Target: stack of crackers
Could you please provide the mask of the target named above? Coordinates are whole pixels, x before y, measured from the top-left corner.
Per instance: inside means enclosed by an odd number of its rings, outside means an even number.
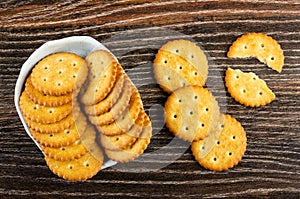
[[[19,103],[23,115],[32,135],[44,153],[46,162],[52,172],[61,177],[68,180],[81,181],[90,178],[99,172],[104,160],[103,148],[109,158],[119,162],[127,162],[136,158],[145,151],[152,135],[152,128],[150,119],[144,110],[140,94],[115,58],[108,51],[100,50],[91,53],[85,59],[75,54],[64,52],[49,55],[36,64],[27,78],[24,90],[21,95]]]

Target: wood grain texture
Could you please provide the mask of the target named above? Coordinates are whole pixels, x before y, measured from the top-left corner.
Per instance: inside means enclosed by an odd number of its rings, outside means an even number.
[[[300,0],[268,1],[259,0],[225,1],[190,1],[180,0],[162,1],[142,0],[105,1],[85,0],[46,1],[36,0],[23,1],[11,0],[1,0],[0,5],[0,161],[0,198],[59,198],[74,197],[78,198],[95,197],[114,198],[118,197],[189,198],[224,198],[229,197],[300,198],[300,47]],[[125,171],[115,168],[104,169],[89,181],[77,183],[64,181],[56,176],[47,168],[42,154],[27,135],[16,113],[13,101],[14,87],[22,65],[34,50],[45,42],[74,35],[85,35],[90,36],[102,42],[114,52],[122,65],[140,90],[145,107],[155,125],[153,138],[146,152],[149,157],[146,166],[168,165],[164,168],[151,172],[141,173]],[[224,113],[230,114],[241,122],[247,133],[248,145],[246,153],[239,165],[227,172],[212,172],[204,169],[195,161],[187,145],[166,146],[174,139],[164,126],[161,108],[168,96],[154,83],[151,65],[157,51],[158,46],[169,40],[177,38],[189,38],[201,45],[209,56],[210,66],[207,86],[217,98]],[[249,32],[263,32],[277,40],[284,50],[285,64],[281,74],[276,73],[254,59],[228,59],[225,54],[232,42],[241,35]],[[247,108],[235,102],[226,91],[223,80],[225,71],[229,66],[235,69],[241,69],[254,72],[264,79],[278,98],[268,106],[257,108]],[[161,28],[178,32],[182,35],[160,34]],[[179,156],[174,163],[168,157]],[[137,160],[135,164],[143,166],[144,162]],[[165,145],[167,150],[161,150]]]

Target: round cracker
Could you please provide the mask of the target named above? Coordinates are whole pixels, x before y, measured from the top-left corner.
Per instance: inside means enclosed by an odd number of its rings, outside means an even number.
[[[57,122],[61,120],[71,113],[72,109],[72,103],[65,104],[61,106],[54,107],[50,107],[42,106],[31,101],[25,91],[23,91],[20,97],[20,102],[19,100],[21,110],[23,115],[27,118],[35,122],[46,124],[53,123]]]
[[[87,105],[97,104],[99,102],[104,99],[111,90],[115,83],[117,75],[118,69],[120,67],[118,63],[114,58],[110,52],[103,50],[99,50],[93,52],[86,57],[86,60],[88,64],[89,70],[89,75],[87,84],[85,88],[84,87],[84,92],[81,96],[81,102]]]
[[[68,103],[72,101],[72,93],[67,93],[69,94],[59,96],[49,95],[43,93],[39,91],[33,87],[31,81],[31,77],[29,76],[26,81],[25,87],[25,91],[28,96],[33,102],[42,106],[48,106],[52,107],[57,106],[61,106]]]
[[[144,122],[145,127],[144,127],[140,138],[138,138],[136,142],[130,146],[123,150],[113,150],[105,149],[105,152],[108,157],[113,160],[117,162],[128,162],[133,160],[140,156],[146,149],[150,142],[152,134],[152,128],[150,120],[148,120]]]
[[[122,150],[127,148],[131,145],[137,140],[143,129],[143,124],[144,120],[148,117],[144,110],[140,111],[139,115],[135,123],[129,130],[129,131],[120,135],[111,136],[107,136],[101,133],[100,136],[100,140],[101,144],[105,149],[112,150]]]
[[[205,88],[197,86],[189,86],[178,89],[169,96],[165,104],[165,113],[166,125],[173,134],[178,137],[186,141],[196,141],[204,138],[209,134],[211,130],[215,128],[216,122],[220,114],[219,107],[217,102],[211,93]]]
[[[97,153],[99,158],[95,158],[92,153],[87,153],[79,158],[68,161],[64,161],[56,160],[48,156],[45,156],[45,159],[48,166],[53,173],[66,180],[75,181],[83,181],[92,177],[98,173],[101,169],[103,162],[104,157],[101,150],[100,149],[95,147],[96,150],[97,148]]]
[[[196,67],[187,61],[187,60],[180,56],[164,50],[159,50],[154,61],[154,74],[157,81],[160,86],[167,92],[171,92],[181,87],[192,85],[204,86],[206,79],[207,78],[203,78],[201,74]]]
[[[64,161],[69,160],[76,159],[87,153],[87,150],[83,144],[82,145],[80,138],[73,143],[73,144],[56,148],[52,147],[46,147],[42,146],[42,149],[43,151],[46,155],[47,156],[56,160]]]
[[[139,95],[138,92],[131,82],[127,76],[125,76],[125,86],[121,95],[117,101],[112,107],[109,111],[97,116],[89,116],[89,118],[91,122],[92,123],[99,126],[103,125],[107,125],[113,122],[119,118],[126,109],[127,108],[128,108],[130,104],[130,100],[133,95]]]
[[[138,89],[135,89],[130,99],[129,105],[126,109],[114,122],[107,125],[97,125],[99,131],[106,135],[110,136],[123,134],[124,133],[128,131],[135,123],[141,110],[143,109],[142,101],[141,100],[140,95],[137,90]]]
[[[87,76],[88,70],[85,60],[76,54],[64,52],[52,54],[43,59],[33,68],[31,76],[32,85],[38,90],[43,93],[47,95],[64,95],[73,91],[82,86]]]
[[[201,48],[194,43],[188,40],[174,40],[168,42],[159,49],[166,51],[181,57],[185,59],[192,65],[196,68],[199,73],[199,75],[203,78],[204,84],[208,76],[208,62],[207,58],[205,54],[201,49]]]
[[[195,158],[199,163],[199,164],[208,169],[216,171],[221,171],[229,169],[233,167],[239,163],[243,156],[246,150],[246,140],[247,142],[246,134],[243,127],[241,125],[237,120],[229,115],[225,115],[225,121],[224,126],[219,136],[216,136],[215,143],[212,149],[205,156],[201,155],[203,149],[204,151],[206,147],[210,147],[211,142],[207,142],[204,140],[193,142],[191,147],[193,154]]]
[[[93,105],[88,105],[84,106],[84,108],[85,112],[89,115],[95,115],[97,116],[103,114],[111,109],[112,107],[117,101],[121,95],[123,88],[126,88],[125,85],[126,76],[121,66],[119,64],[117,78],[115,84],[112,89],[110,93],[106,96],[107,97],[98,103]]]
[[[87,122],[86,119],[80,119],[82,120],[78,120],[69,128],[67,128],[59,132],[55,133],[46,134],[44,133],[40,133],[31,129],[30,131],[35,140],[40,144],[47,147],[52,147],[56,148],[64,146],[67,146],[73,143],[80,138],[79,136],[79,132],[84,132],[87,126]]]

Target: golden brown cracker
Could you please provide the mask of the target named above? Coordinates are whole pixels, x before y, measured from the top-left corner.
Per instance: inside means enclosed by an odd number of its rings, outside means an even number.
[[[259,33],[250,33],[243,35],[236,40],[229,49],[227,56],[231,58],[239,58],[256,57],[259,61],[264,63],[268,66],[280,73],[284,64],[284,55],[280,45],[272,37],[265,34]]]
[[[251,72],[247,73],[243,72],[239,69],[235,70],[228,68],[226,72],[225,78],[225,82],[226,86],[228,89],[228,91],[235,100],[240,103],[246,106],[256,107],[261,106],[263,106],[272,102],[276,97],[274,93],[269,89],[265,81],[259,78],[256,74]]]
[[[102,163],[103,165],[103,160],[104,158],[102,152],[100,151],[98,156],[97,157],[99,158],[95,158],[91,153],[87,153],[79,158],[68,161],[62,161],[54,159],[48,156],[45,156],[45,159],[48,166],[53,173],[66,180],[75,181],[83,181],[92,177],[98,173],[101,169]],[[99,154],[102,154],[102,158],[100,157],[101,155]],[[98,151],[100,150],[99,148]]]
[[[65,118],[55,123],[45,124],[38,123],[33,121],[26,117],[24,117],[25,120],[28,127],[38,132],[43,133],[49,134],[53,133],[57,133],[65,129],[69,128],[73,125],[75,121],[74,118],[73,113],[71,113]]]
[[[144,120],[148,117],[144,110],[140,111],[139,115],[133,126],[126,132],[120,135],[110,136],[105,135],[101,133],[100,136],[100,140],[101,144],[105,149],[112,150],[122,150],[128,148],[128,146],[132,145],[138,138],[141,132],[142,132]]]
[[[61,120],[71,113],[72,109],[72,103],[65,104],[61,106],[55,107],[50,107],[42,106],[31,101],[25,91],[23,91],[20,97],[20,102],[19,100],[21,110],[23,115],[27,118],[35,122],[46,124],[53,123],[57,122]]]
[[[175,40],[167,42],[167,43],[160,48],[162,50],[167,51],[173,54],[181,57],[185,59],[192,65],[196,68],[199,73],[199,74],[203,79],[204,83],[205,83],[208,76],[208,61],[206,56],[202,49],[197,45],[193,42],[186,40],[181,39],[179,40]]]
[[[154,61],[154,74],[157,81],[160,86],[167,92],[171,92],[181,87],[191,85],[195,85],[202,86],[205,84],[205,80],[195,66],[191,64],[185,59],[180,56],[164,50],[159,50]]]
[[[119,67],[116,82],[109,94],[106,97],[106,98],[96,104],[92,105],[88,105],[84,106],[84,108],[85,112],[89,115],[95,115],[97,116],[103,114],[111,109],[114,104],[115,106],[115,104],[121,95],[123,88],[127,88],[125,87],[125,83],[127,78],[122,68],[123,67]]]
[[[72,93],[67,93],[69,94],[59,96],[49,95],[43,93],[39,91],[33,87],[31,81],[31,77],[29,76],[26,81],[25,87],[25,91],[28,96],[33,102],[42,106],[46,106],[50,107],[59,106],[66,104],[72,101]]]
[[[114,122],[107,125],[100,125],[102,126],[97,125],[99,131],[106,135],[110,136],[123,134],[124,133],[128,131],[135,123],[141,110],[143,109],[142,101],[141,100],[140,95],[137,90],[135,90],[132,95],[130,99],[129,106]]]
[[[103,50],[99,50],[93,52],[86,57],[86,60],[88,64],[89,69],[89,73],[88,82],[84,91],[83,95],[81,97],[81,103],[88,105],[96,104],[105,98],[111,90],[115,83],[117,75],[118,69],[120,67],[118,63],[114,58],[108,51]]]
[[[201,165],[209,170],[220,171],[226,170],[231,168],[238,164],[242,158],[246,150],[246,140],[247,142],[246,134],[243,127],[241,125],[236,119],[226,114],[224,126],[221,133],[215,141],[215,145],[209,153],[204,156],[201,156],[201,151],[208,147],[209,141],[205,145],[205,140],[201,140],[199,141],[193,142],[191,147],[193,154],[195,158],[199,163]]]
[[[31,76],[32,85],[38,90],[43,93],[49,95],[64,95],[78,89],[84,82],[86,78],[88,71],[87,65],[84,59],[77,55],[72,53],[64,52],[52,54],[46,57],[36,64],[32,71]]]
[[[60,160],[63,161],[75,159],[80,157],[86,153],[87,153],[87,150],[83,144],[82,145],[80,138],[73,143],[73,144],[56,148],[52,147],[48,147],[42,146],[42,149],[43,151],[46,155],[47,156],[56,160]]]
[[[131,98],[139,96],[139,94],[137,90],[132,84],[130,80],[129,80],[127,76],[125,82],[125,87],[122,92],[121,95],[117,101],[108,112],[102,114],[97,116],[89,116],[90,121],[94,124],[99,126],[106,125],[107,125],[113,122],[119,118],[125,110],[129,108]],[[136,108],[139,108],[138,103],[140,99],[140,98],[135,101],[136,102],[133,106],[137,105]]]
[[[215,126],[220,114],[219,107],[217,102],[211,93],[205,88],[197,86],[189,86],[178,89],[169,96],[165,104],[165,113],[166,125],[173,134],[178,137],[184,140],[189,141],[196,141],[205,138]]]
[[[50,133],[46,134],[44,133],[40,133],[31,129],[30,131],[35,140],[40,144],[44,146],[57,148],[60,147],[69,145],[73,143],[80,138],[79,133],[85,131],[87,125],[87,121],[86,120],[82,118],[81,120],[77,120],[70,128],[67,128],[56,133]]]
[[[141,138],[138,138],[136,142],[127,148],[123,150],[110,150],[106,149],[105,151],[107,156],[111,159],[117,162],[128,162],[133,160],[140,156],[142,154],[149,144],[151,139],[152,133],[152,129],[151,122],[147,121],[145,124],[145,126],[141,134]]]

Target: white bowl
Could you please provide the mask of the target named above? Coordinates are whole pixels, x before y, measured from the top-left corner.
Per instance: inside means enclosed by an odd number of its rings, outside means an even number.
[[[109,51],[105,46],[96,40],[91,37],[85,36],[71,36],[73,37],[62,38],[64,39],[55,40],[47,42],[40,47],[35,51],[30,56],[23,65],[20,71],[20,73],[16,83],[15,89],[14,100],[17,111],[19,116],[26,131],[30,138],[34,141],[37,146],[41,149],[39,145],[32,136],[28,127],[21,112],[19,104],[19,99],[25,83],[26,79],[28,75],[32,69],[40,60],[48,55],[58,52],[69,52],[74,53],[82,57],[86,56],[90,53],[96,50],[105,50]],[[117,163],[111,160],[109,160],[103,163],[102,169],[113,166]]]

